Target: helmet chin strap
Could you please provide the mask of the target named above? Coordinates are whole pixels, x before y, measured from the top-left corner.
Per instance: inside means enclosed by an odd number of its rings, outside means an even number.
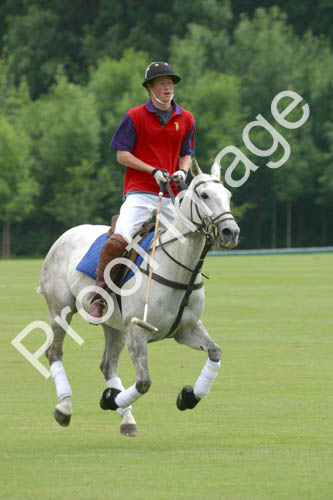
[[[160,104],[165,105],[170,103],[174,96],[174,94],[172,94],[168,100],[164,102],[165,101],[160,100],[155,94],[152,89],[150,89],[152,94],[156,101]]]

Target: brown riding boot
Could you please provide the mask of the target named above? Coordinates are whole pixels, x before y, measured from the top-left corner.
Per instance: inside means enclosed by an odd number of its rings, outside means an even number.
[[[107,265],[113,260],[122,256],[128,243],[120,234],[113,234],[108,238],[103,247],[96,272],[97,276],[96,285],[104,290],[108,289],[104,279],[104,271]],[[100,319],[103,315],[103,310],[106,304],[104,298],[100,294],[96,293],[92,299],[89,307],[88,314],[96,319]],[[114,278],[120,265],[115,265],[111,271],[111,279]]]

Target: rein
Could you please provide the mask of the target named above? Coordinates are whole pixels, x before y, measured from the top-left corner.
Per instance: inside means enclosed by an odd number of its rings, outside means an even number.
[[[216,223],[235,219],[230,211],[226,211],[212,218],[210,216],[204,217],[199,211],[197,204],[195,204],[197,215],[202,223],[195,222],[193,219],[193,199],[191,199],[191,216],[188,221],[196,228],[182,235],[185,236],[193,232],[198,232],[205,235],[205,244],[195,268],[193,269],[179,262],[165,249],[165,245],[177,240],[177,237],[162,243],[161,233],[159,237],[159,244],[155,247],[161,249],[170,259],[181,267],[192,273],[189,283],[185,284],[171,281],[153,272],[152,279],[166,286],[176,289],[185,290],[185,292],[176,317],[166,337],[171,337],[174,331],[179,325],[185,308],[188,304],[191,293],[195,290],[200,290],[203,286],[203,282],[195,284],[195,281],[202,268],[207,253],[212,243],[211,232],[216,238]],[[195,195],[199,198],[197,191],[198,186],[209,182],[222,183],[218,180],[213,179],[206,181],[202,181],[196,185],[194,189]],[[169,183],[167,183],[167,188],[171,199],[174,205],[176,205],[175,197]],[[149,263],[147,263],[147,269],[141,269],[142,273],[149,276]]]
[[[162,232],[159,236],[159,245],[155,247],[157,248],[161,248],[166,255],[174,262],[181,267],[185,269],[190,272],[194,273],[196,269],[192,269],[184,264],[183,264],[178,261],[165,249],[165,245],[178,239],[179,238],[173,238],[172,240],[168,240],[166,243],[162,242],[161,237],[163,233]],[[203,273],[202,274],[205,278],[209,279],[209,277]],[[191,233],[189,232],[182,235],[185,236]]]
[[[180,322],[185,308],[188,304],[190,296],[193,290],[195,290],[197,285],[194,284],[195,279],[200,272],[204,262],[207,253],[211,245],[211,236],[206,234],[206,240],[205,245],[202,251],[198,262],[193,272],[185,293],[179,308],[178,313],[166,337],[171,337],[174,331],[178,326]],[[200,285],[200,289],[203,285],[203,282],[201,281]]]

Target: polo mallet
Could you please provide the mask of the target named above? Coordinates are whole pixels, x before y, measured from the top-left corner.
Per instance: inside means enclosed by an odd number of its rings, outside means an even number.
[[[153,268],[152,264],[149,269],[149,272],[147,288],[145,302],[143,319],[142,320],[136,317],[132,317],[131,322],[151,332],[156,333],[159,329],[147,322],[148,310],[149,301],[151,286]],[[160,214],[163,195],[167,183],[161,183],[160,187],[157,211],[156,215],[156,219],[155,228],[152,245],[152,262],[154,262],[155,255],[155,251],[157,239],[159,224],[159,216]]]

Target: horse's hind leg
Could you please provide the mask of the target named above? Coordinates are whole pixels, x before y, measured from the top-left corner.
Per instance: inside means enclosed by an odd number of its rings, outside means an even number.
[[[67,376],[62,363],[63,350],[62,349],[64,338],[67,331],[55,320],[60,317],[49,305],[49,310],[51,321],[51,327],[54,335],[52,343],[45,353],[50,365],[50,370],[56,386],[57,395],[59,402],[56,406],[54,413],[55,420],[62,426],[67,426],[69,425],[72,413],[72,405],[71,401],[72,391],[68,381]],[[73,313],[70,311],[66,318],[66,321],[69,326]]]
[[[221,348],[211,339],[201,321],[193,328],[180,330],[174,337],[177,342],[187,345],[192,348],[206,351],[208,355],[208,358],[198,378],[195,383],[194,388],[191,386],[185,386],[178,395],[177,400],[177,406],[179,410],[193,409],[199,401],[207,396],[217,375],[221,362]]]
[[[124,391],[124,388],[118,374],[118,363],[120,354],[125,344],[126,337],[124,333],[103,324],[105,340],[105,348],[100,367],[103,374],[107,382],[108,389],[102,394],[101,405],[102,409],[107,409],[103,404],[103,397],[105,392],[114,389],[118,391]],[[120,427],[120,433],[126,436],[133,437],[137,436],[137,428],[135,420],[132,414],[132,407],[128,406],[127,408],[118,408],[117,411],[122,419]]]
[[[117,389],[113,387],[108,389],[103,393],[101,401],[101,407],[104,409],[116,410],[121,408],[126,409],[148,391],[151,384],[148,368],[147,349],[147,334],[141,327],[130,324],[128,331],[128,348],[131,358],[136,370],[136,383],[124,390]]]

